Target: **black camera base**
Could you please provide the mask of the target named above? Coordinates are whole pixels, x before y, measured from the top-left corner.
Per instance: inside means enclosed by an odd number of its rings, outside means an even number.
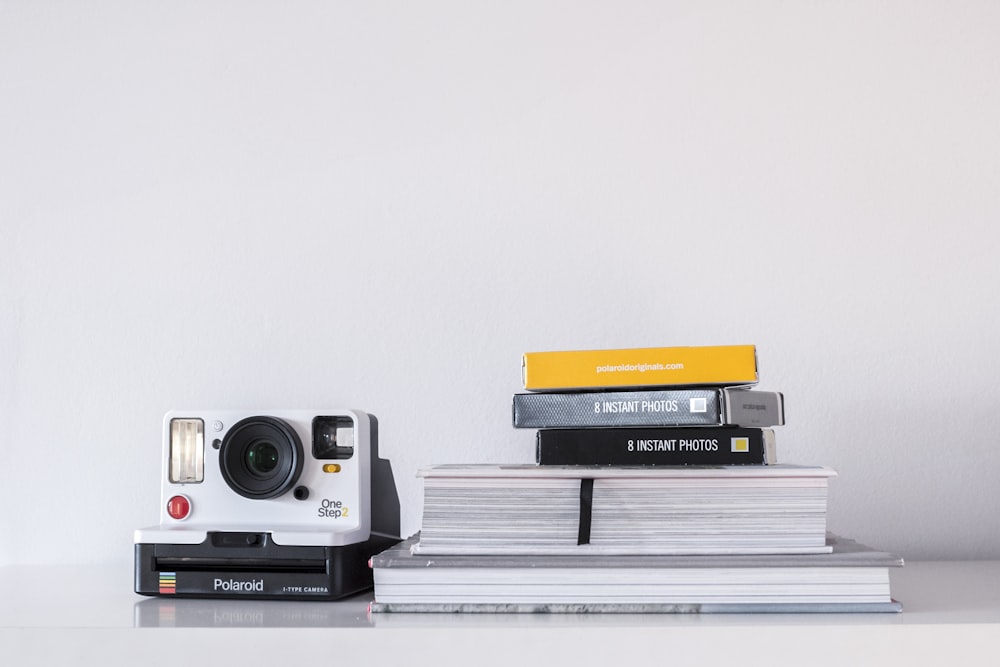
[[[269,533],[243,532],[211,532],[201,544],[135,544],[135,591],[142,595],[194,598],[313,600],[335,600],[372,589],[372,573],[367,563],[370,557],[399,542],[399,538],[373,534],[368,541],[338,547],[318,546],[291,546],[274,544]]]

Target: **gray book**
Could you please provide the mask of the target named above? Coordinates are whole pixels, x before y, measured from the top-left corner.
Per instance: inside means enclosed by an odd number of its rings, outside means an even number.
[[[816,613],[899,612],[902,606],[890,596],[889,569],[903,565],[902,558],[829,533],[830,553],[806,555],[640,556],[570,555],[548,556],[421,556],[412,549],[419,541],[419,534],[370,559],[376,587],[371,612],[473,613]]]
[[[784,424],[784,402],[782,393],[743,388],[702,388],[554,393],[520,393],[513,396],[513,425],[518,428],[578,428],[595,427],[732,425],[748,427],[770,427]]]
[[[825,603],[734,603],[670,604],[625,604],[603,603],[575,604],[485,604],[481,603],[463,604],[437,603],[395,603],[371,602],[368,610],[373,613],[427,613],[452,614],[461,613],[476,614],[521,613],[594,614],[727,614],[796,613],[873,613],[902,612],[902,605],[897,600],[881,603],[849,603],[845,602]]]

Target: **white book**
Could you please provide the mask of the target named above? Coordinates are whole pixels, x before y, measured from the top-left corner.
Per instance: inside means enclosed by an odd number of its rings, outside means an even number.
[[[512,465],[443,465],[420,470],[424,483],[424,503],[420,543],[414,547],[417,553],[432,554],[716,554],[821,553],[831,550],[826,541],[827,482],[836,472],[826,467],[781,465],[750,466],[616,467]]]

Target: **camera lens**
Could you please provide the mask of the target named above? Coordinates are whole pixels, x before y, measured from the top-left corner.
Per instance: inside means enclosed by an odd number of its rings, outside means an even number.
[[[265,499],[279,496],[294,487],[301,473],[303,462],[303,449],[296,431],[284,421],[273,417],[259,416],[247,418],[236,423],[225,435],[219,451],[221,473],[228,485],[239,495],[254,499]]]
[[[246,464],[251,473],[261,476],[267,476],[277,467],[279,460],[279,455],[278,450],[273,443],[266,441],[260,441],[249,446],[246,451]]]

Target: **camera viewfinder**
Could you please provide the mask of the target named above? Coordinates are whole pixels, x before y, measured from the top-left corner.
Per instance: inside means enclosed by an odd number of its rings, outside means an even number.
[[[350,417],[318,416],[313,419],[312,427],[313,435],[313,458],[324,460],[335,459],[348,459],[352,457],[354,452],[354,426],[353,421]]]

